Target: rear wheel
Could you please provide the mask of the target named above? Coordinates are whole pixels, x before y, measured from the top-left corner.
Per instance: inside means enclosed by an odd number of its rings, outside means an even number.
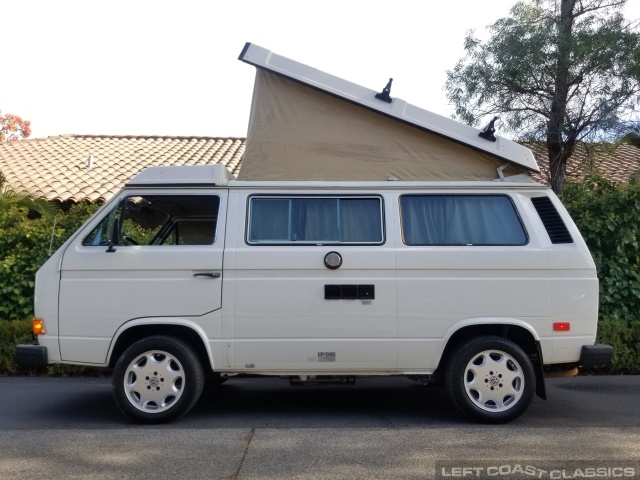
[[[527,409],[533,398],[536,380],[532,363],[524,351],[512,341],[500,337],[484,336],[474,339],[462,345],[452,357],[446,371],[445,381],[449,395],[454,404],[465,414],[474,420],[486,423],[505,423],[518,417]]]
[[[130,346],[119,358],[114,370],[112,384],[115,400],[121,410],[135,421],[146,423],[161,423],[173,420],[187,413],[195,404],[201,395],[204,383],[204,374],[198,357],[189,345],[178,339],[167,336],[153,336],[141,340]]]

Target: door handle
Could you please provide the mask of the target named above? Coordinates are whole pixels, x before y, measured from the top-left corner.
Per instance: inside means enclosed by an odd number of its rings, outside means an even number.
[[[199,273],[194,273],[193,276],[195,277],[200,276],[204,276],[212,278],[218,278],[222,275],[218,272],[203,272]]]

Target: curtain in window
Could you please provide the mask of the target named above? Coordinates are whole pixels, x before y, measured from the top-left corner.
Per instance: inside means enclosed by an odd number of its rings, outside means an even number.
[[[504,196],[411,196],[401,197],[403,235],[405,243],[409,245],[521,245],[526,243],[526,235],[510,200]]]
[[[303,241],[334,242],[338,241],[337,223],[338,211],[338,199],[332,198],[323,199],[321,198],[297,198],[292,200],[292,217],[291,236],[290,240],[295,241]]]
[[[289,223],[289,215],[290,199],[253,198],[251,201],[251,217],[249,237],[249,241],[288,241],[290,238]]]
[[[340,199],[340,241],[356,243],[363,242],[382,242],[381,209],[379,199],[372,198],[368,199]]]

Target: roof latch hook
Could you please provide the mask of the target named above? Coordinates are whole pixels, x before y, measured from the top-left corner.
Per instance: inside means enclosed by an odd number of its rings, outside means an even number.
[[[479,136],[487,140],[494,142],[496,141],[496,137],[494,136],[495,130],[496,132],[495,126],[495,122],[500,117],[496,116],[490,121],[490,122],[483,130],[479,132]]]
[[[385,102],[390,103],[392,102],[392,97],[391,99],[390,94],[391,86],[394,78],[390,78],[387,84],[381,92],[375,95],[375,99],[376,98]]]

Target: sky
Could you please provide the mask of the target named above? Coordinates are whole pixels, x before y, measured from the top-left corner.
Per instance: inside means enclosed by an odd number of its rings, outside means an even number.
[[[3,60],[0,64],[0,110],[31,121],[33,138],[69,134],[204,136],[217,137],[246,137],[255,69],[237,59],[246,41],[379,92],[391,76],[394,80],[391,95],[450,118],[454,112],[443,91],[447,73],[463,55],[464,33],[473,28],[480,37],[486,36],[486,26],[507,15],[514,0],[390,0],[325,0],[321,2],[277,0],[177,0],[173,1],[119,0],[100,1],[45,0],[0,0],[0,36],[3,40]],[[624,12],[628,18],[640,18],[640,0],[630,0]]]

